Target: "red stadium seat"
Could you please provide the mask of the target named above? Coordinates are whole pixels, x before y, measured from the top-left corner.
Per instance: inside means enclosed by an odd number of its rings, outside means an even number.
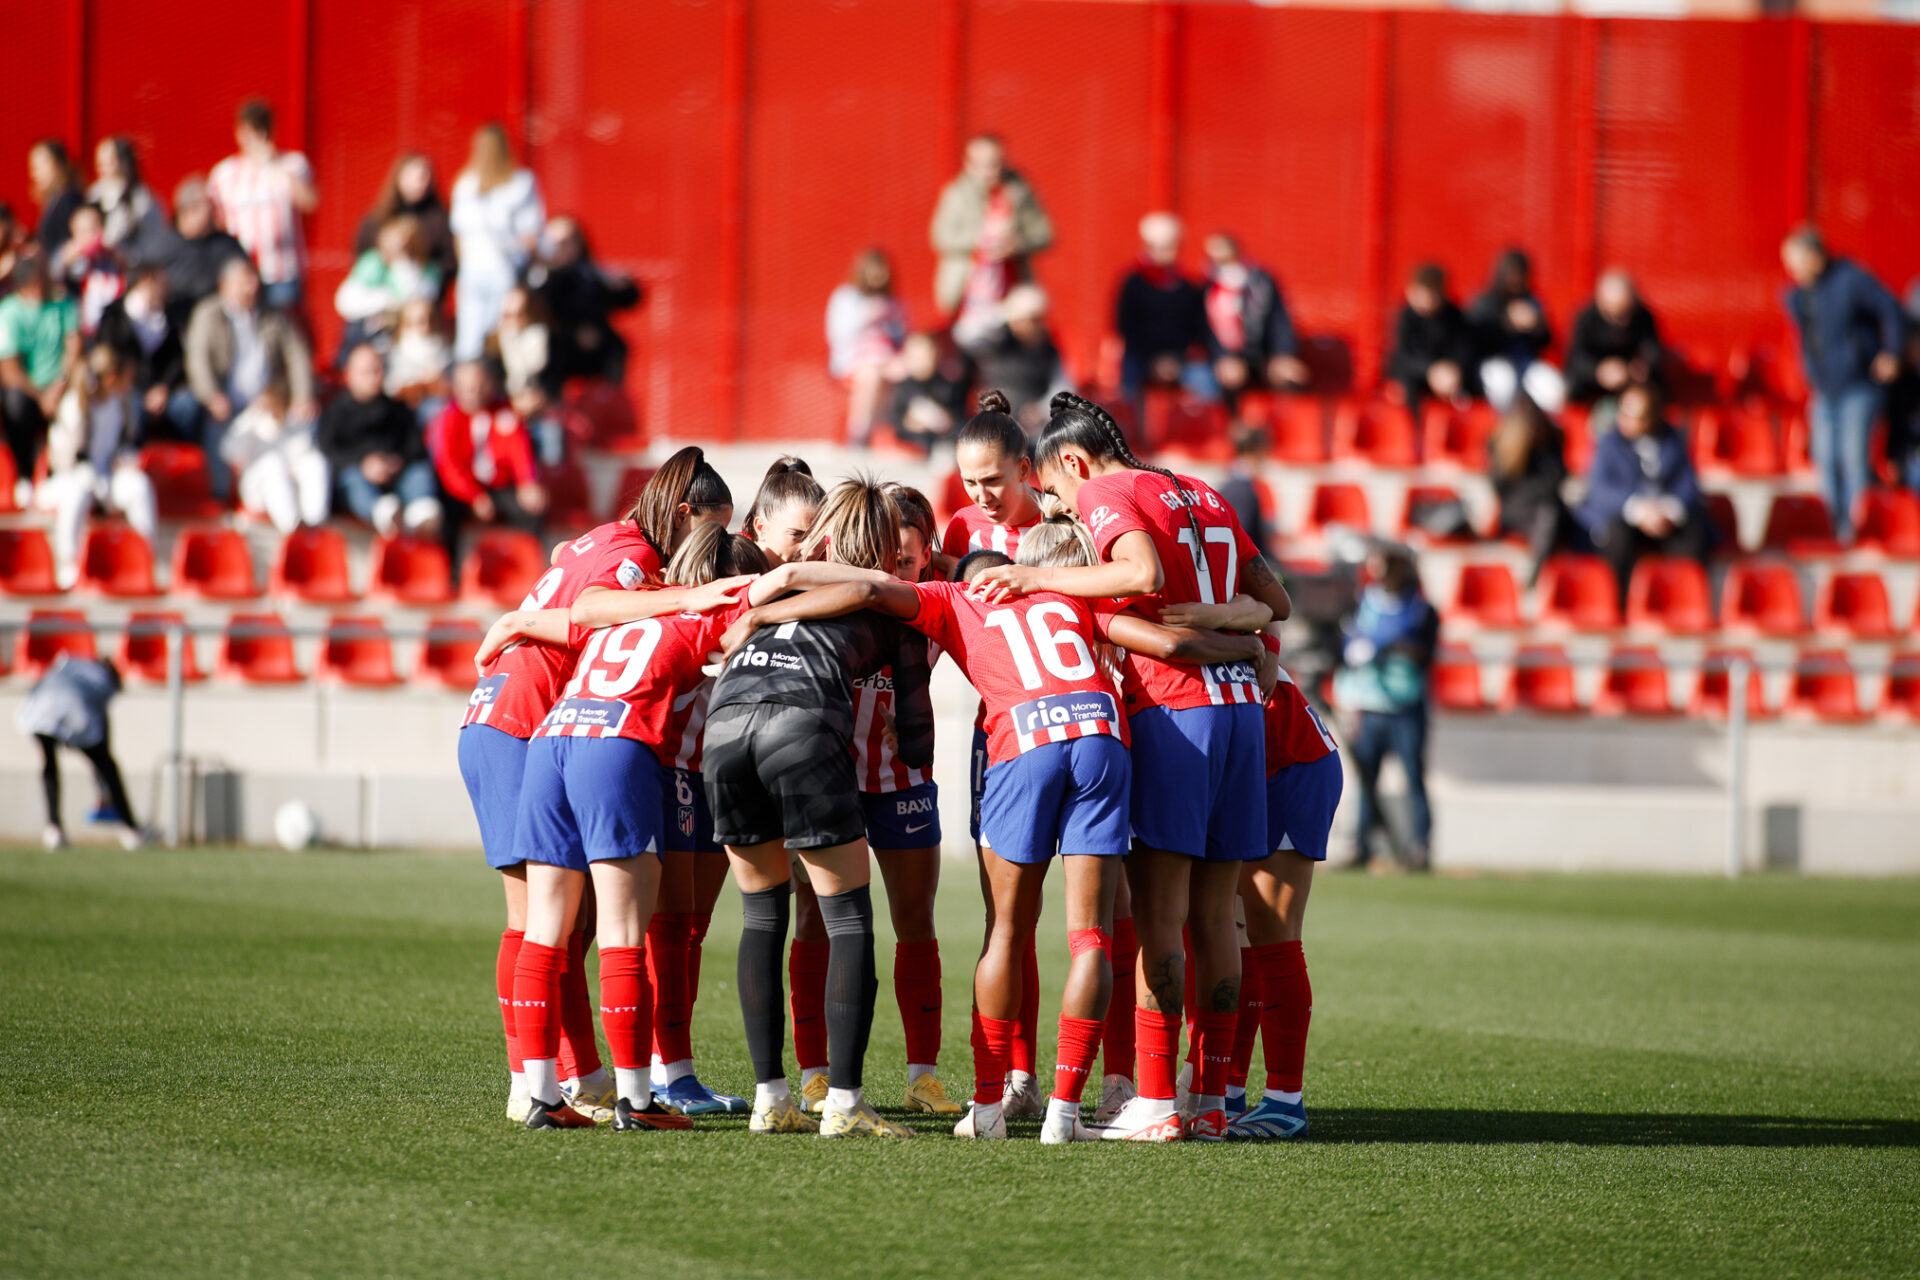
[[[1725,719],[1730,713],[1731,671],[1728,664],[1737,657],[1752,660],[1751,652],[1744,650],[1711,649],[1703,655],[1701,672],[1687,713],[1692,716]],[[1757,668],[1749,666],[1747,685],[1747,715],[1752,719],[1768,718],[1774,714],[1766,703],[1761,674]]]
[[[1892,488],[1875,488],[1861,495],[1856,508],[1855,529],[1856,545],[1878,551],[1889,557],[1906,558],[1920,557],[1920,498],[1912,490]]]
[[[11,449],[0,449],[0,514],[10,514],[19,510],[15,492],[19,477]]]
[[[522,530],[488,529],[481,533],[467,554],[461,572],[464,596],[469,600],[486,601],[503,608],[513,607],[524,597],[548,566],[548,556],[537,539]]]
[[[1737,511],[1729,494],[1716,491],[1703,494],[1709,520],[1719,537],[1718,553],[1722,555],[1736,555],[1742,550]]]
[[[1881,707],[1883,716],[1903,718],[1910,721],[1920,721],[1920,653],[1906,653],[1893,656],[1890,664]]]
[[[16,656],[20,672],[27,679],[38,679],[63,651],[89,660],[97,657],[95,636],[83,612],[60,610],[33,610],[28,615],[26,628],[16,649]]]
[[[38,528],[0,529],[0,592],[14,596],[59,594],[61,590],[56,577],[54,557],[46,533]]]
[[[1510,629],[1523,626],[1518,586],[1509,567],[1503,563],[1469,564],[1462,567],[1456,588],[1453,604],[1446,616],[1449,622],[1465,620],[1484,628]]]
[[[190,519],[209,518],[220,514],[224,508],[212,495],[204,452],[196,445],[181,443],[153,443],[144,447],[140,454],[140,466],[154,486],[160,515],[165,518]]]
[[[1789,712],[1823,721],[1851,722],[1866,718],[1859,703],[1856,677],[1844,650],[1807,650],[1799,656],[1787,697],[1786,707]]]
[[[1459,492],[1450,485],[1413,485],[1406,491],[1398,526],[1399,534],[1403,537],[1419,536],[1433,541],[1456,542],[1474,542],[1478,536],[1470,524],[1455,533],[1438,538],[1428,532],[1418,523],[1423,511],[1450,503],[1456,504],[1460,502]]]
[[[184,621],[180,612],[135,612],[129,615],[127,629],[123,634],[118,655],[118,662],[123,672],[150,683],[163,684],[168,681],[169,636],[163,628]],[[198,665],[191,635],[182,635],[183,646],[181,657],[183,679],[188,682],[204,681],[206,674]]]
[[[1810,454],[1810,430],[1805,408],[1795,406],[1783,412],[1782,433],[1783,457],[1786,471],[1793,475],[1813,475],[1814,469]]]
[[[347,541],[339,530],[329,527],[299,529],[286,536],[281,545],[269,577],[269,590],[276,595],[289,594],[304,602],[330,604],[356,601],[358,597],[351,584]]]
[[[1270,453],[1275,460],[1291,465],[1312,466],[1324,464],[1329,458],[1325,402],[1318,397],[1307,395],[1289,395],[1275,398],[1267,423],[1271,438]]]
[[[393,600],[406,605],[419,607],[446,604],[455,599],[448,553],[440,539],[400,535],[376,541],[373,550],[368,594],[373,598]]]
[[[1774,476],[1782,473],[1781,453],[1771,420],[1737,407],[1710,407],[1701,408],[1694,417],[1692,443],[1695,463],[1701,474],[1730,474],[1742,476]]]
[[[1671,698],[1667,670],[1657,649],[1650,647],[1624,647],[1614,649],[1610,664],[1594,705],[1595,713],[1605,715],[1668,716],[1677,712]]]
[[[1455,466],[1477,473],[1485,473],[1488,465],[1487,445],[1498,419],[1492,407],[1478,400],[1462,411],[1436,401],[1429,401],[1422,411],[1422,428],[1426,463]]]
[[[1430,676],[1434,699],[1439,706],[1449,711],[1470,713],[1489,711],[1491,707],[1484,695],[1480,667],[1468,651],[1443,645],[1436,655]]]
[[[1870,572],[1841,572],[1830,576],[1817,593],[1814,611],[1814,625],[1817,630],[1845,632],[1855,640],[1884,640],[1896,634],[1886,586],[1878,574]]]
[[[1411,414],[1406,407],[1383,402],[1361,403],[1343,400],[1336,411],[1332,453],[1335,460],[1365,462],[1378,467],[1403,468],[1419,464],[1418,433]]]
[[[388,687],[401,682],[394,665],[391,640],[384,625],[377,617],[334,617],[330,621],[322,643],[317,671],[320,676],[349,685],[367,687]]]
[[[151,598],[161,594],[155,580],[153,551],[146,539],[130,526],[115,522],[94,525],[88,529],[82,554],[80,583],[82,587],[113,598]]]
[[[217,668],[221,676],[255,684],[275,684],[298,683],[304,679],[296,664],[292,639],[284,621],[275,614],[234,614],[222,639]]]
[[[1698,562],[1687,558],[1654,556],[1636,562],[1629,585],[1626,618],[1628,626],[1659,628],[1671,634],[1698,634],[1710,630],[1713,624],[1711,588],[1705,571]]]
[[[659,468],[648,466],[630,466],[623,472],[618,486],[615,491],[612,518],[619,518],[635,504],[647,483]]]
[[[1618,591],[1613,571],[1606,561],[1597,556],[1562,553],[1549,557],[1539,578],[1540,618],[1541,624],[1556,624],[1582,631],[1602,631],[1617,628],[1620,624]]]
[[[484,634],[479,624],[469,619],[444,618],[434,620],[429,624],[414,671],[415,681],[463,690],[470,689],[477,679],[473,659]]]
[[[1582,709],[1577,696],[1573,667],[1559,645],[1522,646],[1516,654],[1515,663],[1503,703],[1504,708],[1556,715],[1578,714]]]
[[[1359,484],[1324,482],[1316,485],[1313,491],[1305,528],[1305,532],[1320,532],[1334,524],[1365,532],[1370,531],[1371,523],[1366,494]]]
[[[645,448],[647,439],[632,403],[621,386],[599,379],[578,379],[568,383],[564,397],[567,408],[586,419],[588,442],[595,448],[615,452],[638,452]]]
[[[1806,631],[1806,612],[1798,574],[1790,564],[1779,561],[1749,561],[1734,564],[1722,586],[1720,621],[1723,628],[1749,630],[1763,635],[1784,637],[1798,635]]]
[[[1836,554],[1839,548],[1828,511],[1822,499],[1817,494],[1781,493],[1774,496],[1767,519],[1762,544],[1762,550],[1783,552],[1799,556],[1816,556]]]
[[[173,591],[206,599],[241,600],[258,598],[261,593],[256,581],[254,564],[247,538],[237,531],[217,524],[184,528],[176,538],[173,551],[171,584]]]
[[[1148,438],[1157,442],[1157,448],[1184,458],[1219,463],[1231,461],[1235,454],[1224,407],[1218,404],[1199,401],[1183,395],[1160,396],[1150,395],[1148,399]]]
[[[591,501],[590,489],[586,475],[577,462],[567,461],[556,467],[547,469],[543,477],[549,496],[548,520],[554,527],[564,530],[583,530],[598,523]]]

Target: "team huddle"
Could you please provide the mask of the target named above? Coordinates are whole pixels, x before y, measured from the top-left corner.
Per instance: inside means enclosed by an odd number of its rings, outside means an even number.
[[[866,1102],[862,1077],[878,991],[870,875],[879,866],[897,939],[893,982],[906,1036],[906,1110],[951,1119],[956,1137],[1005,1139],[1008,1117],[1042,1116],[1041,1142],[1281,1140],[1307,1131],[1301,1083],[1312,998],[1300,936],[1315,862],[1322,861],[1343,778],[1332,738],[1280,664],[1277,633],[1291,606],[1286,591],[1227,503],[1205,483],[1141,463],[1103,408],[1065,393],[1032,443],[991,390],[957,440],[956,462],[971,503],[938,532],[932,505],[915,489],[854,478],[826,493],[797,459],[774,463],[740,526],[726,484],[694,447],[673,455],[624,517],[561,547],[521,607],[497,620],[483,642],[458,752],[490,865],[501,871],[508,913],[495,969],[511,1079],[507,1115],[529,1128],[689,1129],[698,1115],[748,1113],[750,1132],[908,1138],[913,1132]],[[932,916],[941,860],[929,671],[945,655],[981,696],[971,746],[972,826],[984,902],[984,938],[974,976],[972,1104],[950,1100],[939,1078],[942,964]],[[743,898],[737,986],[756,1083],[752,1100],[712,1092],[696,1076],[690,1029],[704,937],[729,870]],[[1040,1084],[1038,931],[1043,885],[1056,854],[1062,862],[1069,970],[1060,1006],[1051,1095]],[[614,1070],[600,1063],[584,962],[589,941],[599,948],[599,1018]],[[1265,1043],[1266,1089],[1251,1106],[1245,1089],[1256,1037]],[[1103,1075],[1090,1121],[1081,1112],[1097,1058]],[[787,1076],[788,1010],[800,1089]]]

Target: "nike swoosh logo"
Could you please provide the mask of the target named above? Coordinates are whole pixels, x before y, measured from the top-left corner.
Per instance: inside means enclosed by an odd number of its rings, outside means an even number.
[[[917,825],[908,825],[903,828],[904,832],[908,834],[912,834],[927,829],[931,824],[930,822]]]
[[[942,1006],[929,1006],[923,1005],[920,1007],[922,1012],[942,1012]]]

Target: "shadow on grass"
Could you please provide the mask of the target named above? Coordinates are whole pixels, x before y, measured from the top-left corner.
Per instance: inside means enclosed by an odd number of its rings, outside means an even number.
[[[1547,1143],[1592,1146],[1658,1146],[1920,1148],[1920,1121],[1876,1118],[1852,1119],[1742,1115],[1409,1109],[1318,1108],[1312,1110],[1310,1142],[1489,1145]]]

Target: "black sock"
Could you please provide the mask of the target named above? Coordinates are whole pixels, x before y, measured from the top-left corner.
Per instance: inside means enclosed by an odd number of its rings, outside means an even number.
[[[825,1008],[829,1047],[829,1085],[833,1088],[861,1088],[863,1063],[874,1013],[877,985],[874,949],[874,920],[869,887],[863,886],[837,895],[818,895],[819,908],[830,943]]]
[[[790,886],[784,883],[772,889],[742,893],[744,922],[738,956],[737,977],[746,1038],[758,1083],[784,1079],[785,1001],[782,969],[790,910]]]

